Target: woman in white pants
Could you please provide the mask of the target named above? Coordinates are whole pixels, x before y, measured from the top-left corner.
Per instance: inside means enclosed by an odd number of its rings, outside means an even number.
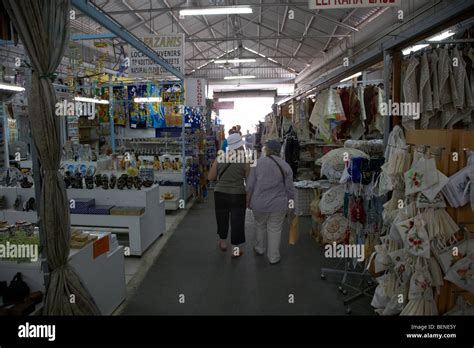
[[[271,264],[279,263],[281,258],[279,248],[280,248],[281,234],[285,217],[289,210],[294,205],[289,202],[294,199],[293,173],[291,167],[279,157],[281,148],[281,143],[277,140],[268,140],[263,149],[264,156],[258,159],[256,166],[252,167],[246,182],[247,200],[247,207],[253,211],[256,228],[256,244],[254,249],[257,254],[262,255],[266,253]]]

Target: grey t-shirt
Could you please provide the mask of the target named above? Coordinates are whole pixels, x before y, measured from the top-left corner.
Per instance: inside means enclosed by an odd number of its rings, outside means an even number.
[[[251,193],[250,207],[255,211],[264,213],[281,212],[286,212],[289,208],[289,200],[294,200],[295,189],[293,183],[293,173],[291,168],[287,163],[277,156],[272,156],[278,163],[282,169],[284,174],[284,179],[277,164],[271,159],[267,157],[262,157],[258,159],[256,167],[251,167],[247,183],[246,191]]]
[[[244,194],[246,193],[244,181],[245,179],[245,164],[241,163],[218,163],[217,168],[218,179],[214,191],[219,192],[230,194]],[[227,168],[223,174],[223,172],[226,167]]]

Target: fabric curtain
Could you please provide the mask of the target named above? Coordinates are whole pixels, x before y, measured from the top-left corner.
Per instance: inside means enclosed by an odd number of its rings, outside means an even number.
[[[33,140],[42,169],[42,181],[41,196],[39,200],[39,223],[41,231],[45,237],[44,250],[50,271],[50,277],[47,290],[43,315],[87,315],[100,314],[97,306],[73,269],[68,265],[70,234],[70,219],[66,191],[59,170],[61,151],[58,118],[55,114],[56,95],[51,81],[60,62],[69,39],[69,18],[70,0],[2,0],[30,59],[32,68],[31,89],[29,95],[29,115]]]

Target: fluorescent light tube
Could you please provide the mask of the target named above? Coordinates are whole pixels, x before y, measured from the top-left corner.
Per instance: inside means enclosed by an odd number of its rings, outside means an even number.
[[[444,32],[443,32],[428,39],[426,40],[435,42],[438,41],[442,41],[455,35],[455,33],[449,30]],[[420,50],[430,45],[426,44],[419,44],[407,48],[403,50],[402,51],[403,55],[408,55],[412,52],[415,52]]]
[[[412,52],[415,52],[420,50],[430,45],[427,44],[417,44],[419,45],[415,45],[401,51],[403,55],[408,55]]]
[[[250,7],[217,7],[215,8],[192,9],[180,10],[179,14],[182,16],[208,15],[215,15],[238,14],[247,14],[254,13]]]
[[[233,64],[242,63],[251,63],[256,62],[256,59],[251,58],[247,59],[242,59],[238,58],[240,59],[221,60],[215,60],[214,63],[218,64],[235,63]]]
[[[354,78],[356,78],[362,75],[362,72],[359,72],[346,78],[341,80],[340,82],[343,82],[351,80]]]
[[[25,88],[18,86],[7,84],[0,84],[0,89],[5,90],[15,91],[20,92],[25,91]]]
[[[228,80],[241,79],[253,79],[257,77],[253,75],[249,75],[247,76],[228,76],[224,77],[224,80]]]
[[[109,101],[107,100],[91,98],[83,97],[75,97],[74,100],[77,101],[82,102],[86,102],[100,104],[109,104]]]
[[[135,103],[154,102],[161,102],[162,100],[162,98],[160,97],[137,97],[133,99]]]
[[[446,39],[454,35],[455,35],[455,33],[449,30],[442,33],[432,37],[427,40],[430,41],[441,41]]]

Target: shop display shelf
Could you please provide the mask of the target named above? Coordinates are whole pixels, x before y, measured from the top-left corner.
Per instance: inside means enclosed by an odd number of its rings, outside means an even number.
[[[107,227],[124,228],[128,230],[130,250],[131,255],[141,256],[149,246],[165,232],[165,203],[160,197],[160,189],[157,184],[149,188],[127,190],[120,190],[116,189],[110,190],[96,189],[92,190],[82,189],[67,189],[68,199],[91,198],[95,198],[95,205],[105,205],[139,207],[145,207],[145,213],[141,216],[105,215],[77,214],[70,214],[72,226],[97,227],[107,229]],[[27,199],[35,196],[34,188],[25,189],[16,187],[9,188],[0,188],[0,195],[6,196],[8,207],[6,210],[0,210],[0,219],[9,221],[8,223],[13,224],[21,220],[32,222],[37,222],[37,211],[26,212],[13,210],[13,204],[18,194],[22,195],[23,199]]]
[[[111,315],[116,308],[125,300],[126,296],[125,266],[124,263],[124,248],[120,246],[95,258],[93,256],[94,243],[89,243],[81,249],[71,249],[69,256],[69,263],[74,269],[93,298],[99,308],[102,315]],[[0,280],[5,280],[9,281],[14,277],[17,272],[21,272],[23,279],[28,285],[31,292],[40,291],[45,293],[45,281],[44,274],[41,268],[41,259],[35,262],[27,263],[18,263],[10,261],[0,261]],[[37,305],[36,312],[42,307]],[[99,235],[104,235],[104,233],[99,233]]]
[[[33,223],[37,223],[37,212],[35,211],[19,211],[7,209],[8,210],[0,210],[0,219],[6,221],[10,224],[14,224],[18,221],[25,221]]]

